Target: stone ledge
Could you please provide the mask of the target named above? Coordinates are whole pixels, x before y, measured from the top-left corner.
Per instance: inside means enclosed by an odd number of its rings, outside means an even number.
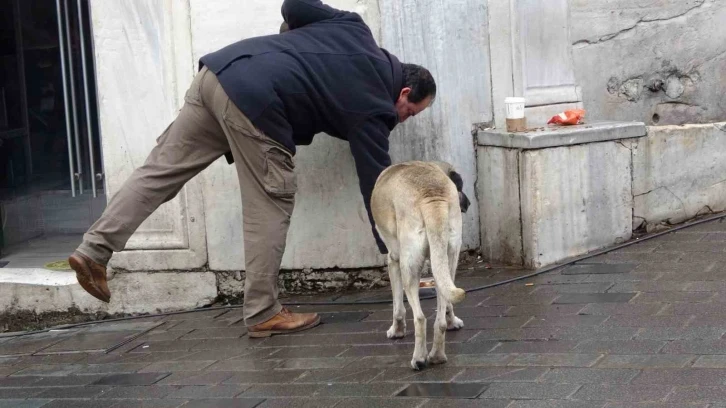
[[[502,130],[482,130],[478,132],[477,140],[478,146],[489,146],[522,149],[526,150],[575,145],[581,144],[642,137],[647,135],[647,128],[643,122],[615,122],[603,121],[571,126],[551,126],[530,131],[513,133]]]
[[[185,272],[153,273],[140,272],[130,273],[117,273],[108,281],[112,295],[111,304],[106,304],[97,300],[85,292],[76,281],[75,272],[59,272],[40,269],[14,269],[5,270],[0,268],[0,310],[9,311],[27,311],[38,313],[76,309],[86,313],[104,312],[110,314],[129,314],[162,312],[189,309],[205,306],[214,302],[217,297],[217,281],[214,272]],[[23,277],[17,272],[22,272],[27,276]]]

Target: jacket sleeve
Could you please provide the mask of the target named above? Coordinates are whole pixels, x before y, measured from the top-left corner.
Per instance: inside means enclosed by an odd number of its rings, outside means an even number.
[[[302,27],[306,25],[344,15],[348,13],[334,8],[324,4],[319,0],[284,0],[281,11],[283,19],[288,26],[290,30]]]
[[[384,120],[377,117],[371,117],[361,123],[350,133],[348,137],[359,180],[360,188],[371,225],[373,234],[381,254],[388,254],[387,249],[376,230],[370,204],[372,192],[378,177],[384,169],[391,165],[391,160],[389,154],[389,143],[388,138],[390,131]]]

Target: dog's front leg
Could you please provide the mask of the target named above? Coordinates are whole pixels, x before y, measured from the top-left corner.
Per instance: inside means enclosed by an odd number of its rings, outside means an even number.
[[[396,339],[405,337],[406,325],[406,319],[405,321],[406,311],[403,301],[403,289],[399,261],[395,259],[389,254],[388,259],[388,269],[391,286],[393,302],[393,320],[392,325],[387,332],[387,337],[390,339]]]

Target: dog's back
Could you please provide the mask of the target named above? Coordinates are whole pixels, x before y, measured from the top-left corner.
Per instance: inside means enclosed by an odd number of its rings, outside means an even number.
[[[463,327],[463,322],[454,315],[452,304],[464,299],[465,291],[453,285],[461,243],[462,218],[461,212],[466,210],[468,200],[461,190],[462,184],[461,178],[449,164],[438,162],[408,162],[389,167],[379,176],[371,198],[371,208],[378,232],[389,250],[388,265],[393,297],[393,324],[386,334],[391,339],[400,338],[405,335],[406,322],[403,301],[404,290],[414,315],[415,344],[411,368],[418,370],[430,363],[438,365],[447,361],[444,348],[446,330],[457,330]],[[419,283],[421,270],[428,256],[438,292],[434,340],[431,352],[427,357],[426,332],[426,318],[419,302]]]
[[[456,185],[452,179],[452,174],[458,175],[448,163],[414,161],[394,165],[386,169],[380,176],[374,189],[371,201],[372,212],[379,232],[394,259],[398,259],[402,254],[415,258],[414,264],[422,263],[429,254],[432,270],[439,291],[452,303],[457,303],[465,297],[464,291],[455,287],[450,275],[450,268],[457,266],[449,260],[455,251],[457,259],[461,241],[462,216],[461,218],[462,200]]]

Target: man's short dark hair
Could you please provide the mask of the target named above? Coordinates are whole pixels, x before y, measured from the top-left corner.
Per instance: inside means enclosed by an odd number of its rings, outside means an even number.
[[[413,103],[418,103],[431,96],[432,100],[436,95],[436,84],[434,79],[430,72],[424,67],[414,64],[410,64],[402,63],[403,73],[403,88],[408,87],[412,89],[408,96],[408,100]]]

